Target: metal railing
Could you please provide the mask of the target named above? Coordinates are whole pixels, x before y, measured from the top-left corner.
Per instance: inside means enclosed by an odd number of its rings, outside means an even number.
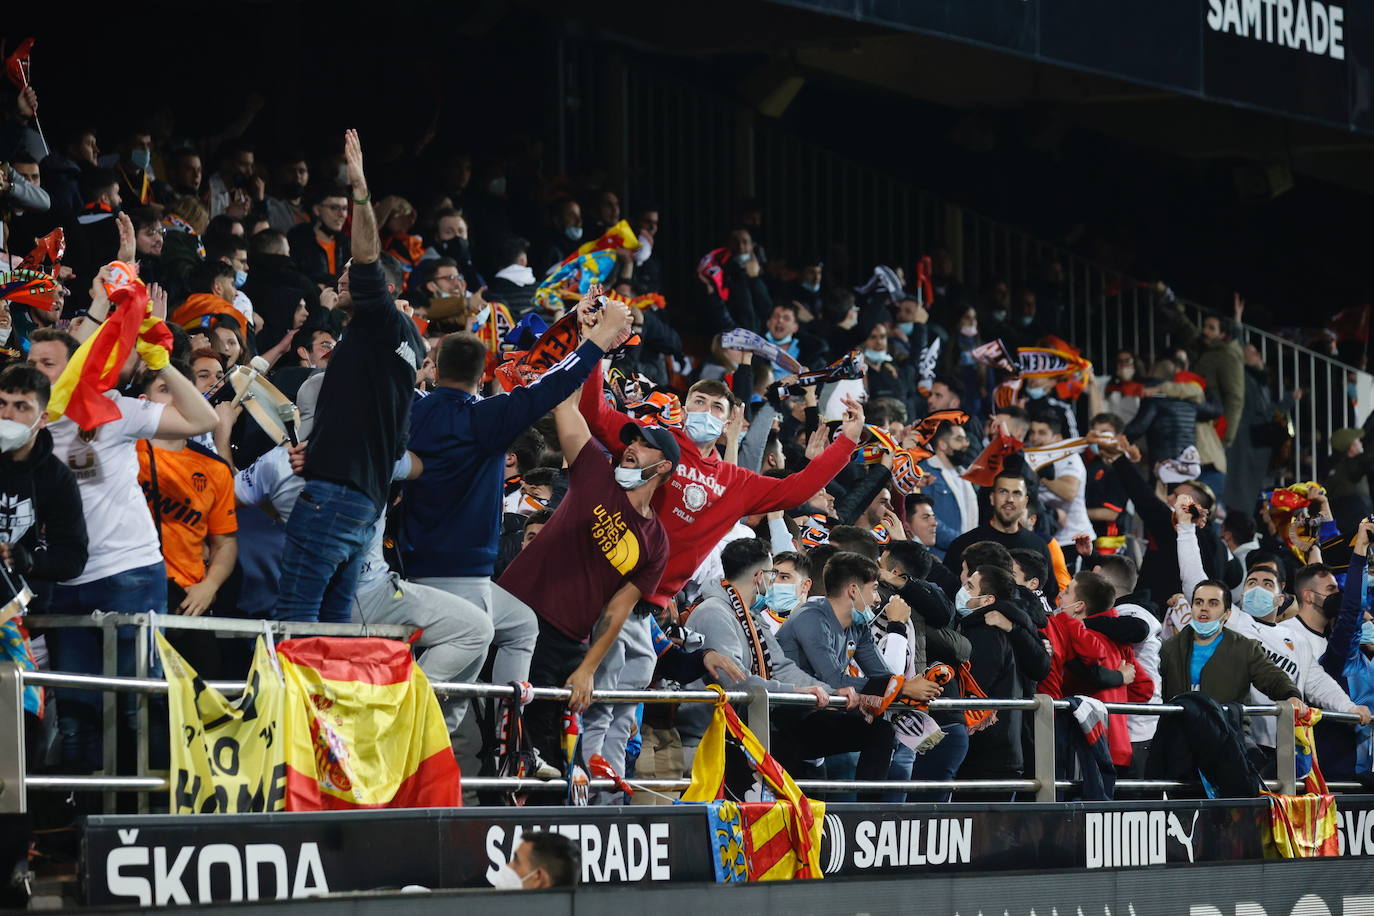
[[[958,247],[950,246],[962,281],[983,287],[995,280],[1005,280],[1012,289],[1037,287],[1045,264],[1056,261],[1064,268],[1063,336],[1090,357],[1098,374],[1111,374],[1118,350],[1130,350],[1147,363],[1136,370],[1142,374],[1155,359],[1168,355],[1182,342],[1173,335],[1171,317],[1162,310],[1166,296],[1156,287],[982,215],[947,204],[949,226],[957,226]],[[1262,327],[1241,323],[1235,327],[1239,346],[1254,345],[1262,360],[1274,407],[1289,414],[1293,438],[1290,456],[1278,470],[1279,482],[1313,479],[1326,466],[1330,432],[1343,427],[1360,426],[1374,407],[1374,376]],[[1176,303],[1192,326],[1200,328],[1205,318],[1219,313],[1169,293],[1166,303]],[[1348,385],[1354,385],[1355,397],[1350,397]]]
[[[0,813],[26,811],[28,791],[101,791],[110,802],[116,792],[141,792],[141,809],[146,810],[148,793],[169,789],[167,777],[147,770],[147,702],[141,704],[140,741],[137,776],[113,776],[114,761],[106,747],[107,775],[29,775],[26,771],[23,719],[23,688],[28,685],[133,693],[143,698],[168,692],[167,681],[146,676],[146,651],[142,670],[134,677],[25,670],[12,663],[0,663]],[[941,791],[1034,793],[1037,801],[1055,801],[1058,789],[1072,787],[1073,781],[1056,780],[1055,712],[1071,708],[1069,702],[1041,695],[1023,699],[936,699],[929,704],[931,711],[980,710],[1018,710],[1032,713],[1034,757],[1029,778],[1014,780],[893,780],[871,781],[798,780],[800,787],[807,792]],[[767,749],[771,741],[771,707],[817,705],[811,693],[769,692],[756,685],[746,689],[725,691],[725,699],[745,706],[750,727]],[[1293,719],[1286,704],[1274,706],[1244,706],[1244,716],[1277,716],[1277,778],[1268,784],[1284,794],[1296,793],[1296,745]],[[265,629],[259,624],[211,619],[171,618],[164,615],[125,615],[120,624],[137,626],[145,648],[151,626],[170,626],[256,636]],[[593,702],[628,703],[715,703],[721,696],[714,691],[661,690],[593,691]],[[565,780],[468,777],[463,782],[467,789],[530,792],[566,791]],[[432,682],[435,693],[443,697],[519,700],[519,688],[507,685]],[[274,630],[322,635],[359,635],[359,625],[277,624]],[[1183,713],[1184,708],[1174,704],[1105,704],[1111,714],[1168,715]],[[1175,781],[1119,779],[1116,784],[1121,790],[1169,790],[1192,785]],[[114,627],[103,617],[33,617],[33,623]],[[633,786],[658,791],[680,791],[688,785],[687,779],[631,780]],[[533,687],[534,700],[567,700],[571,694],[566,688]],[[210,681],[208,685],[230,696],[243,692],[245,681]],[[1354,714],[1325,712],[1323,721],[1358,723]],[[614,789],[612,780],[591,780],[591,789]],[[366,627],[369,635],[385,635],[378,630],[408,630],[394,627]],[[1331,789],[1356,789],[1359,783],[1329,783]],[[845,708],[845,698],[832,695],[829,707]],[[113,717],[107,714],[107,733],[118,731],[109,724]]]
[[[119,718],[114,691],[122,690],[138,694],[136,729],[136,765],[138,773],[147,773],[149,764],[148,691],[140,689],[139,683],[149,675],[152,652],[151,628],[211,632],[222,638],[255,638],[262,635],[278,638],[321,636],[371,636],[408,640],[416,628],[394,624],[347,624],[180,616],[167,614],[122,614],[97,611],[88,615],[28,615],[24,617],[25,625],[32,630],[62,628],[93,628],[102,630],[102,673],[111,683],[103,698],[102,711],[103,734],[102,753],[105,772],[116,771],[119,752]],[[134,653],[135,669],[133,678],[118,677],[118,629],[135,628]],[[103,804],[108,813],[114,810],[115,798],[108,793]],[[6,762],[0,758],[0,779],[4,778]],[[48,686],[80,686],[75,683],[54,683]],[[147,801],[140,799],[140,813],[146,811]],[[4,710],[0,707],[0,728],[3,724]],[[39,672],[32,676],[49,676],[52,672]]]
[[[761,238],[772,255],[792,262],[811,254],[825,259],[830,280],[849,286],[865,281],[876,263],[909,269],[918,257],[944,247],[950,254],[967,303],[979,303],[995,281],[1004,280],[1012,290],[1039,289],[1044,299],[1043,267],[1052,260],[1063,266],[1063,321],[1050,330],[1082,349],[1100,374],[1111,373],[1116,349],[1129,348],[1151,362],[1174,344],[1158,312],[1159,296],[1152,285],[920,188],[908,180],[802,138],[739,102],[641,64],[633,52],[618,48],[605,55],[574,48],[564,70],[580,106],[563,113],[573,159],[596,158],[614,165],[622,197],[637,205],[633,192],[657,201],[666,227],[656,244],[671,304],[680,316],[690,312],[702,293],[692,270],[703,253],[724,243],[736,200],[757,198],[766,218]],[[1278,469],[1279,482],[1308,479],[1326,462],[1330,432],[1344,426],[1359,426],[1374,406],[1374,377],[1262,327],[1242,324],[1236,340],[1256,346],[1264,360],[1275,402],[1287,402],[1300,388],[1306,395],[1290,407],[1293,430],[1291,454]],[[1208,310],[1183,300],[1184,313],[1197,325]],[[617,131],[585,133],[586,123],[615,125]],[[1356,398],[1347,397],[1348,383],[1355,384]]]

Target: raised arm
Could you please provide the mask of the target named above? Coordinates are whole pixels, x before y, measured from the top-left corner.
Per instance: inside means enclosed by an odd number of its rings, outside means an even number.
[[[1326,649],[1319,660],[1321,667],[1332,676],[1342,676],[1347,661],[1359,650],[1359,633],[1363,619],[1364,586],[1368,561],[1368,551],[1370,536],[1374,531],[1374,523],[1367,519],[1362,519],[1356,534],[1347,571],[1341,607],[1337,619],[1333,622]]]
[[[344,154],[351,194],[354,204],[352,222],[351,249],[353,262],[366,264],[377,262],[380,252],[380,243],[375,212],[372,207],[363,167],[363,161],[360,143],[356,129],[347,129],[344,136]]]
[[[858,442],[863,424],[863,408],[855,401],[847,398],[841,435],[803,470],[782,479],[755,477],[750,480],[749,487],[754,496],[753,504],[742,514],[753,514],[794,507],[815,494],[835,477],[849,460]]]
[[[1174,514],[1175,527],[1177,532],[1177,553],[1182,593],[1190,598],[1196,585],[1208,577],[1201,556],[1200,548],[1197,537],[1197,530],[1187,508],[1192,505],[1192,499],[1180,495]]]
[[[157,429],[157,438],[166,439],[190,438],[212,430],[218,425],[218,417],[215,410],[190,380],[174,367],[169,365],[160,370],[161,377],[166,384],[173,401],[163,410]]]

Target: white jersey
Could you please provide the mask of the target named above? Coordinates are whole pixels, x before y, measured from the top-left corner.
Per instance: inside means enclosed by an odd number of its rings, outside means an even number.
[[[1259,642],[1271,662],[1288,676],[1305,701],[1320,708],[1343,712],[1354,706],[1349,697],[1321,666],[1311,644],[1294,633],[1288,622],[1277,624],[1263,622],[1236,608],[1227,619],[1226,628]],[[1276,719],[1264,716],[1249,719],[1251,732],[1257,743],[1267,747],[1274,747],[1276,743]],[[1252,686],[1248,701],[1256,705],[1271,705],[1275,701]]]
[[[1132,645],[1136,664],[1151,676],[1154,686],[1150,704],[1162,703],[1162,680],[1160,676],[1160,655],[1162,644],[1161,632],[1162,626],[1152,613],[1139,605],[1129,604],[1119,604],[1114,607],[1118,614],[1142,620],[1149,626],[1149,633],[1145,639]],[[1156,732],[1159,716],[1131,715],[1127,717],[1130,742],[1135,743],[1152,740]]]
[[[1092,524],[1087,514],[1085,499],[1087,475],[1083,459],[1077,454],[1071,454],[1053,464],[1056,479],[1071,477],[1078,479],[1078,491],[1072,500],[1065,500],[1059,497],[1047,486],[1040,486],[1040,498],[1048,509],[1065,511],[1065,522],[1055,539],[1061,546],[1072,545],[1075,535],[1093,532]]]
[[[148,400],[124,397],[112,391],[103,394],[119,407],[120,418],[83,433],[72,420],[65,417],[47,427],[52,435],[54,454],[71,468],[79,487],[91,551],[85,568],[79,576],[61,584],[78,586],[120,573],[163,562],[158,536],[139,478],[138,440],[154,438],[165,406]]]

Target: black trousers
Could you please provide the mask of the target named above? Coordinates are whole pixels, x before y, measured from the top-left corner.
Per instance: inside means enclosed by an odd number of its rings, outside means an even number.
[[[842,753],[859,752],[856,779],[872,781],[886,779],[893,751],[895,734],[893,727],[886,719],[879,718],[870,723],[856,712],[833,709],[820,709],[800,714],[776,714],[772,738],[772,755],[791,773],[803,769],[804,761]],[[862,800],[877,800],[880,792],[867,792],[860,795]]]
[[[529,680],[532,686],[561,688],[585,658],[587,646],[571,639],[540,618],[538,637],[531,661]],[[524,723],[531,740],[543,759],[554,766],[563,769],[565,761],[561,746],[562,732],[562,714],[566,704],[560,701],[535,701],[524,712]]]

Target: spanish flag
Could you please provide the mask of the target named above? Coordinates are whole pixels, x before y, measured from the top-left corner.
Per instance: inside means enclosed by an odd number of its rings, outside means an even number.
[[[824,877],[819,858],[825,803],[809,799],[724,700],[723,693],[712,721],[702,738],[693,764],[691,783],[682,796],[682,801],[708,803],[718,881],[753,881]],[[761,784],[765,802],[740,804],[724,801],[726,740],[728,736],[742,753]]]
[[[369,808],[456,807],[461,805],[460,775],[440,708],[423,671],[415,664],[405,643],[377,638],[316,638],[287,640],[276,647],[287,689],[284,731],[287,776],[286,810],[348,810]]]
[[[66,415],[83,430],[89,431],[120,417],[119,408],[103,394],[118,384],[121,369],[136,347],[142,352],[163,351],[159,366],[150,361],[151,368],[158,369],[167,364],[166,355],[171,346],[171,336],[164,323],[152,315],[150,299],[142,282],[132,277],[128,277],[108,289],[113,312],[90,338],[81,344],[52,388],[48,409],[48,419],[51,424]]]

